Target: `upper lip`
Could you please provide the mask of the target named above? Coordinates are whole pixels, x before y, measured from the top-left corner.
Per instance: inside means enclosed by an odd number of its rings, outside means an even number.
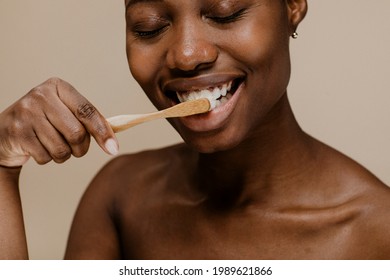
[[[162,84],[162,88],[163,92],[184,92],[205,89],[215,87],[222,85],[231,81],[242,77],[242,75],[235,74],[231,73],[225,73],[221,74],[211,74],[205,75],[189,78],[178,78],[167,81]]]

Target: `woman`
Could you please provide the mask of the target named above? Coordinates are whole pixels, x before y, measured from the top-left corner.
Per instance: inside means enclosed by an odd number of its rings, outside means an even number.
[[[128,0],[126,4],[127,36],[127,54],[131,72],[155,106],[162,109],[195,97],[198,92],[220,101],[220,105],[209,113],[169,121],[187,143],[162,149],[118,157],[105,166],[91,183],[81,202],[73,223],[65,258],[109,259],[114,258],[165,259],[347,259],[386,258],[390,257],[389,224],[389,189],[360,165],[303,132],[294,118],[287,96],[290,73],[289,41],[308,10],[305,0],[220,0],[190,1],[184,0],[146,1]],[[21,165],[31,156],[40,164],[50,161],[63,162],[72,155],[81,156],[87,152],[90,134],[106,152],[116,155],[118,148],[114,134],[98,111],[70,85],[60,79],[49,79],[1,114],[1,157],[2,205],[11,219],[1,236],[8,236],[9,251],[18,252],[14,257],[26,257],[25,243],[16,184]]]

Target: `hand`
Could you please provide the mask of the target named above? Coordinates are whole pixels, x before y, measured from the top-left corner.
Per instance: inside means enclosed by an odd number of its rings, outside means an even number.
[[[86,154],[89,148],[91,134],[99,145],[107,153],[115,155],[118,151],[118,143],[114,133],[105,119],[89,101],[78,92],[72,85],[58,78],[52,78],[33,89],[27,94],[0,114],[0,165],[8,167],[21,166],[32,156],[38,164],[45,164],[53,160],[58,163],[62,163],[72,156],[80,157]]]

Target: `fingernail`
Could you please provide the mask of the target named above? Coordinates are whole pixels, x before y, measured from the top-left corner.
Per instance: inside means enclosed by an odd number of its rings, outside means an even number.
[[[110,138],[112,139],[108,139],[105,143],[105,147],[108,152],[112,155],[117,155],[119,151],[119,148],[117,143],[114,139]]]

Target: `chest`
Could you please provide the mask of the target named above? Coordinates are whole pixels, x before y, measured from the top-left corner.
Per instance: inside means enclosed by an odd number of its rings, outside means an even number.
[[[122,238],[125,258],[148,259],[333,259],[358,258],[353,247],[353,237],[354,231],[351,219],[330,217],[315,215],[309,217],[289,218],[272,215],[256,216],[244,216],[236,215],[230,218],[208,217],[192,211],[183,210],[167,213],[163,211],[150,213],[137,221],[137,226],[128,224],[123,227]]]

